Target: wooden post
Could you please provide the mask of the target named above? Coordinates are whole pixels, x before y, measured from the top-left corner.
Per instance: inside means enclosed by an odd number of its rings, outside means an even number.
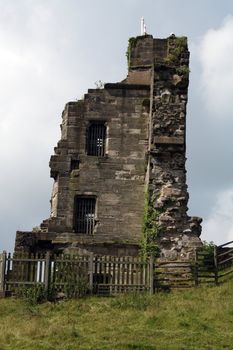
[[[88,272],[89,274],[89,286],[90,292],[92,295],[93,291],[93,267],[94,257],[92,251],[89,256]]]
[[[44,282],[46,291],[48,292],[49,286],[50,280],[49,282],[50,276],[50,254],[49,250],[46,254],[45,261],[45,273]]]
[[[218,266],[217,251],[217,247],[215,244],[214,249],[214,268],[215,280],[215,284],[218,285]]]
[[[3,295],[5,291],[5,276],[6,262],[6,258],[7,256],[6,251],[2,251],[4,252],[1,255],[1,271],[0,278],[1,276],[0,285],[0,293],[1,291]]]
[[[154,258],[151,254],[149,262],[150,270],[149,268],[150,282],[150,294],[154,294]]]

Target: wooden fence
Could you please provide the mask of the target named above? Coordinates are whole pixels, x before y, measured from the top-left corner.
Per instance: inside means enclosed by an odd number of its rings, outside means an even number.
[[[68,290],[76,290],[78,293],[78,288],[83,288],[86,286],[88,293],[95,293],[101,295],[106,295],[129,291],[149,291],[153,292],[153,275],[154,263],[153,258],[146,259],[146,261],[138,257],[95,256],[92,254],[84,256],[70,255],[51,255],[48,253],[44,255],[40,254],[6,254],[4,251],[0,256],[0,265],[1,269],[0,282],[0,287],[3,294],[6,291],[16,292],[17,288],[22,287],[29,287],[38,284],[43,285],[47,291],[51,285],[58,292],[63,292],[67,293]]]
[[[231,241],[219,246],[204,246],[195,250],[195,257],[194,261],[185,262],[185,261],[160,262],[160,263],[155,262],[154,269],[154,285],[155,289],[178,288],[188,288],[205,284],[218,285],[233,277],[233,241]]]
[[[233,241],[220,246],[215,246],[208,250],[204,249],[196,250],[195,258],[192,262],[182,261],[156,261],[151,257],[145,260],[139,257],[128,257],[98,256],[91,254],[83,256],[73,255],[68,255],[32,254],[18,253],[13,255],[3,252],[0,256],[0,292],[3,296],[7,293],[15,293],[19,287],[28,287],[36,285],[43,285],[46,291],[52,286],[58,292],[72,295],[72,291],[77,294],[84,289],[89,293],[94,293],[100,295],[109,295],[131,291],[146,291],[153,293],[159,290],[177,288],[188,288],[197,286],[203,284],[212,284],[217,285],[233,276]]]
[[[212,284],[217,285],[233,277],[233,240],[224,244],[217,246],[213,246],[212,249],[208,249],[206,250],[200,249],[196,251],[196,262],[197,266],[196,270],[197,276],[197,284]]]
[[[219,283],[223,282],[232,277],[233,277],[233,241],[231,241],[216,247],[216,261],[217,279],[217,283]]]

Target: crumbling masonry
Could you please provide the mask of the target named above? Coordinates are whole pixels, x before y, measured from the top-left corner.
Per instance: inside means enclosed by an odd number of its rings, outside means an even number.
[[[15,250],[20,251],[42,252],[46,250],[63,251],[93,252],[98,254],[119,255],[137,255],[142,237],[145,198],[149,197],[149,207],[154,216],[157,237],[153,237],[159,246],[160,257],[172,260],[179,258],[188,259],[193,252],[194,248],[200,245],[201,218],[187,216],[188,191],[187,193],[185,162],[186,107],[189,78],[189,54],[186,38],[173,35],[166,39],[154,39],[150,34],[130,39],[127,53],[129,69],[127,78],[121,82],[105,84],[104,88],[90,89],[83,100],[67,103],[62,115],[61,138],[50,161],[51,175],[54,179],[51,203],[51,214],[49,219],[43,221],[39,229],[31,232],[17,232]]]

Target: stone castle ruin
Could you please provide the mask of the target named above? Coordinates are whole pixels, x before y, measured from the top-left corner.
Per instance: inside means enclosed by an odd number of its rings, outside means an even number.
[[[54,180],[52,193],[50,218],[43,221],[39,229],[31,232],[17,232],[16,236],[15,251],[42,252],[49,250],[57,252],[72,251],[83,253],[91,252],[108,255],[137,255],[141,245],[148,251],[158,245],[160,257],[166,259],[189,259],[196,247],[200,246],[201,218],[187,216],[188,191],[187,193],[185,162],[186,158],[186,109],[189,78],[189,54],[186,37],[178,37],[172,35],[166,39],[156,39],[146,34],[129,40],[127,55],[128,59],[128,76],[120,83],[106,83],[103,88],[89,89],[83,100],[67,103],[62,114],[61,137],[50,160],[51,176]]]

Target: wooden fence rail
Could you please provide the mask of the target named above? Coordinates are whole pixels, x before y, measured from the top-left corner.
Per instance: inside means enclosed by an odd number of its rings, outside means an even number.
[[[230,241],[220,246],[216,247],[216,262],[218,277],[218,281],[221,282],[232,277],[233,277],[233,249],[232,244],[233,246],[233,241]]]
[[[19,287],[31,287],[38,284],[44,286],[45,290],[49,290],[51,286],[58,292],[63,292],[67,294],[69,290],[77,290],[77,286],[86,287],[89,293],[95,293],[99,295],[108,295],[131,291],[147,291],[151,293],[163,289],[196,287],[202,284],[213,284],[217,285],[227,279],[233,276],[233,248],[230,246],[233,242],[229,242],[226,244],[206,251],[202,249],[196,250],[194,261],[155,261],[153,257],[148,257],[148,259],[143,259],[139,257],[129,257],[99,256],[91,254],[83,256],[77,255],[51,255],[49,252],[45,254],[34,254],[22,253],[8,254],[4,252],[0,254],[0,296],[10,292],[15,293]]]
[[[34,254],[18,253],[13,255],[4,253],[0,255],[0,291],[4,292],[8,289],[14,293],[20,287],[29,287],[38,284],[42,285],[47,291],[51,285],[59,292],[63,292],[69,287],[86,283],[89,293],[106,294],[113,294],[126,291],[149,291],[153,293],[154,284],[153,283],[153,273],[154,265],[153,258],[145,260],[138,257],[95,256],[92,254],[84,256],[72,255],[66,255]]]

